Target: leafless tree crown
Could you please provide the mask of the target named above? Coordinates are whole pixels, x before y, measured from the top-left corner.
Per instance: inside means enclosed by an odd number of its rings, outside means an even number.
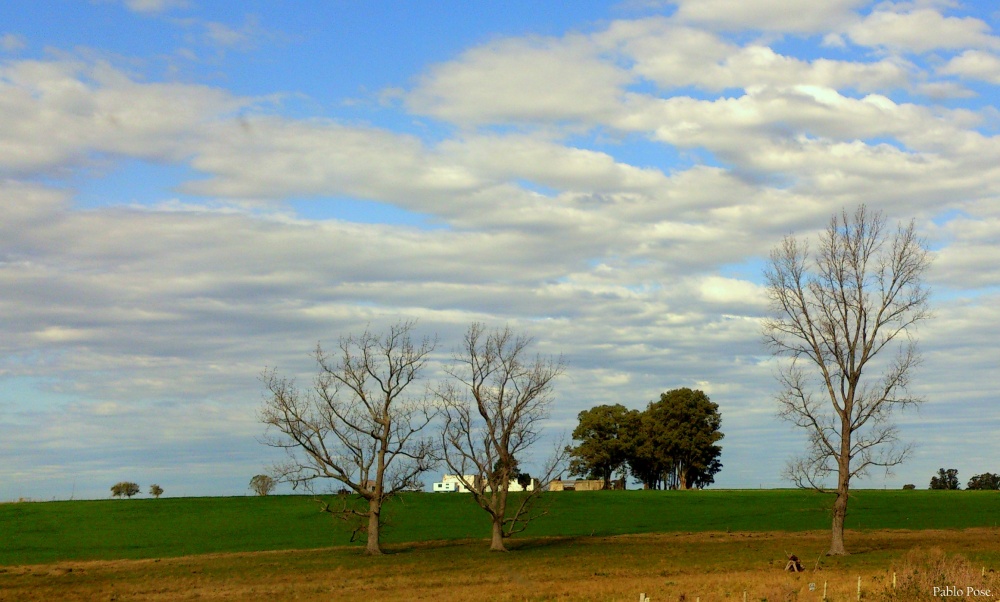
[[[312,483],[318,479],[333,479],[371,503],[367,511],[350,510],[354,514],[377,519],[382,501],[402,490],[418,487],[418,476],[431,467],[435,458],[433,441],[419,438],[419,433],[434,417],[435,411],[428,394],[411,391],[436,343],[428,338],[417,344],[410,338],[414,322],[402,322],[394,325],[381,336],[366,329],[362,334],[341,337],[337,353],[328,354],[318,344],[314,353],[319,370],[312,387],[304,392],[291,379],[279,376],[274,370],[265,371],[262,378],[266,391],[261,418],[268,428],[264,443],[288,451],[288,461],[275,467],[276,477],[312,491]]]
[[[764,339],[775,353],[791,359],[778,372],[782,390],[778,397],[781,416],[810,433],[809,453],[789,465],[787,475],[799,484],[819,488],[823,478],[836,471],[842,484],[874,467],[890,468],[906,458],[911,447],[900,444],[896,426],[889,420],[893,410],[920,402],[908,389],[912,369],[920,362],[912,327],[929,317],[928,294],[922,279],[931,259],[912,223],[887,232],[884,216],[861,205],[851,217],[845,212],[833,217],[820,238],[816,253],[810,253],[809,245],[789,236],[772,252],[765,276],[774,317],[764,322]],[[894,352],[893,358],[879,357],[884,352]]]
[[[541,438],[543,422],[548,418],[552,395],[552,382],[564,370],[561,359],[526,357],[531,338],[514,333],[509,327],[488,331],[483,324],[474,323],[469,328],[448,372],[453,379],[441,385],[437,393],[445,408],[442,435],[444,460],[453,473],[476,477],[465,484],[479,505],[490,514],[494,523],[494,550],[498,544],[496,526],[500,526],[502,538],[524,529],[531,516],[530,507],[534,495],[525,496],[513,512],[507,513],[508,483],[514,478],[524,453]],[[559,450],[542,469],[542,481],[549,480],[564,456]]]

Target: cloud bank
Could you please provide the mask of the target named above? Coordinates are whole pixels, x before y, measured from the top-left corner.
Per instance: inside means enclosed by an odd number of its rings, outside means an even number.
[[[998,142],[995,132],[996,36],[980,18],[923,5],[828,2],[809,10],[789,10],[788,2],[668,2],[657,14],[569,28],[562,34],[494,37],[424,66],[391,90],[371,90],[380,101],[348,111],[342,99],[305,98],[285,81],[246,81],[237,75],[260,57],[226,57],[227,76],[169,77],[148,65],[69,48],[43,56],[0,59],[0,383],[1,498],[106,496],[106,486],[124,478],[160,482],[170,494],[239,494],[272,457],[258,443],[259,372],[270,366],[309,381],[309,350],[346,333],[411,317],[443,341],[428,376],[434,380],[469,321],[511,325],[534,336],[540,353],[564,354],[568,364],[551,421],[552,434],[572,431],[578,411],[606,402],[641,407],[663,390],[684,386],[702,388],[721,406],[725,436],[719,486],[778,486],[782,464],[802,446],[801,435],[775,419],[774,361],[761,346],[759,320],[769,312],[761,286],[762,263],[784,234],[808,235],[823,227],[833,212],[865,202],[896,220],[914,220],[936,255],[930,278],[936,317],[918,333],[927,358],[916,379],[928,402],[919,415],[902,417],[904,436],[923,445],[898,476],[868,484],[922,483],[941,464],[958,467],[963,477],[998,469],[990,363],[998,354],[1000,236]],[[148,15],[190,9],[185,2],[126,2],[129,9]],[[19,34],[3,35],[7,51],[24,49]],[[163,19],[158,25],[171,37],[187,25]],[[235,14],[226,28],[257,21]]]

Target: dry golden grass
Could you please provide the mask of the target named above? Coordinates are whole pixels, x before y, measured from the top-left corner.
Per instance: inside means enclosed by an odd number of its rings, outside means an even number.
[[[848,534],[849,557],[827,558],[821,555],[828,543],[828,533],[713,533],[531,539],[515,542],[511,554],[489,553],[482,541],[398,545],[382,558],[363,557],[356,548],[211,555],[155,560],[82,562],[0,568],[0,600],[510,600],[637,600],[641,591],[653,602],[711,600],[751,600],[820,600],[826,582],[828,600],[856,600],[857,577],[861,576],[863,600],[931,600],[933,586],[959,585],[991,590],[992,598],[1000,598],[998,572],[1000,530],[972,529],[961,531],[880,531]],[[807,571],[796,574],[784,572],[785,552],[798,554]],[[891,573],[897,573],[897,589],[891,589]]]

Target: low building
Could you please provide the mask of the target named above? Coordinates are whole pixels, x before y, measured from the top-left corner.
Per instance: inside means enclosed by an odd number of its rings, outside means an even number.
[[[467,475],[460,476],[444,474],[441,481],[433,484],[433,492],[448,492],[469,493],[469,488],[465,485],[468,484],[478,488],[483,488],[485,479],[481,476]],[[532,479],[525,488],[515,480],[511,480],[508,487],[508,492],[534,491],[540,487],[539,483],[537,479]],[[489,491],[489,487],[486,487],[486,491]]]
[[[445,474],[442,478],[441,482],[433,483],[433,492],[449,492],[468,493],[469,489],[466,486],[466,482],[474,487],[480,487],[482,482],[482,476],[466,475],[461,476]]]
[[[549,487],[549,491],[597,491],[606,489],[603,479],[590,479],[564,480],[560,479],[551,481]],[[625,489],[625,481],[623,477],[620,479],[612,480],[610,484],[610,489]]]
[[[522,486],[519,482],[515,480],[511,480],[509,484],[508,491],[510,492],[533,491],[539,488],[540,484],[537,479],[531,478],[527,486]]]

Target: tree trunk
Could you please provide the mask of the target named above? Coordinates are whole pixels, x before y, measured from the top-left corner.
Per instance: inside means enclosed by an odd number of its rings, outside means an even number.
[[[848,554],[844,545],[844,529],[847,507],[847,490],[842,491],[838,491],[836,500],[833,509],[833,515],[831,541],[831,545],[827,555],[830,556]]]
[[[504,545],[503,538],[503,534],[502,519],[495,517],[494,516],[492,524],[492,536],[490,550],[500,552],[506,552],[507,550]]]
[[[492,519],[492,537],[490,551],[506,552],[507,550],[503,541],[503,525],[506,514],[507,497],[509,485],[509,478],[505,469],[501,474],[501,478],[494,489],[493,504],[494,511],[491,515]]]
[[[378,443],[378,453],[374,486],[374,490],[369,501],[369,518],[366,554],[371,555],[382,555],[379,543],[380,529],[380,515],[384,489],[384,478],[386,466],[386,448],[391,436],[391,424],[388,413],[389,402],[387,400],[380,417],[384,420]],[[367,484],[367,479],[363,483]]]
[[[849,494],[851,450],[851,432],[850,417],[852,413],[854,394],[853,389],[845,401],[843,413],[840,415],[842,432],[846,434],[841,437],[840,453],[837,457],[838,478],[837,485],[837,497],[834,504],[831,533],[831,545],[827,555],[831,556],[848,555],[844,543],[844,530]]]
[[[369,501],[369,517],[367,536],[366,554],[371,555],[382,555],[379,543],[380,527],[380,500],[374,498]]]
[[[830,550],[826,554],[830,556],[848,554],[844,545],[844,531],[849,495],[850,464],[849,453],[849,438],[845,437],[841,447],[841,456],[838,460],[838,481],[837,496],[833,508],[833,513]]]

